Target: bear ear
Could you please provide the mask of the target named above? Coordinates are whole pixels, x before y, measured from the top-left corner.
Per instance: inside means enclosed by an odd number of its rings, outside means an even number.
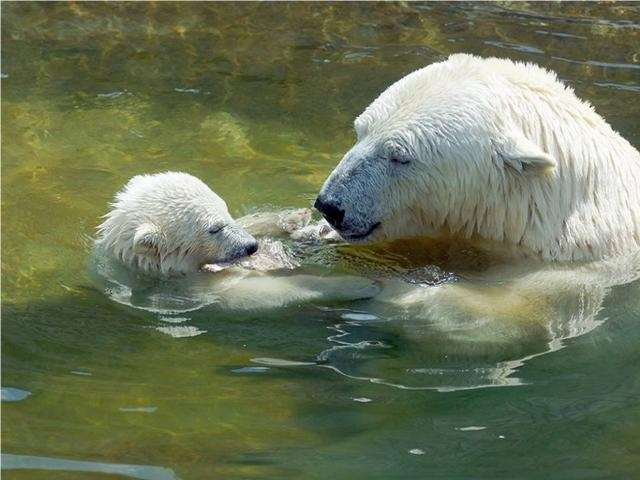
[[[502,160],[505,166],[512,168],[519,173],[526,172],[544,173],[556,167],[557,163],[555,159],[532,142],[525,138],[521,133],[511,132],[501,139],[501,141],[494,145],[498,159]]]
[[[148,223],[144,223],[137,228],[133,238],[134,250],[135,253],[145,255],[156,253],[160,245],[161,237],[159,230],[156,226]]]

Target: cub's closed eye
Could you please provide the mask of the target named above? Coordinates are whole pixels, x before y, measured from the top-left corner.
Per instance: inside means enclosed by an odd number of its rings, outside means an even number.
[[[214,227],[212,228],[207,232],[210,234],[214,234],[218,233],[224,229],[225,227],[226,226],[222,226],[218,227]]]

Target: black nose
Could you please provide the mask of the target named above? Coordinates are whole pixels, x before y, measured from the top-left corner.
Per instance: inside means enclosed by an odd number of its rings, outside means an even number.
[[[317,210],[321,212],[326,219],[334,228],[339,229],[344,218],[345,212],[333,204],[326,201],[320,196],[318,196],[314,204],[314,206]]]
[[[246,247],[246,253],[249,257],[250,256],[257,252],[258,248],[258,244],[257,241],[254,241]]]

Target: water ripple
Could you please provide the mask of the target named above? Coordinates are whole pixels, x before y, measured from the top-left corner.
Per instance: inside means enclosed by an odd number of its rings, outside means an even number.
[[[628,85],[610,82],[594,82],[594,86],[595,85],[602,87],[610,88],[623,91],[627,91],[640,93],[640,85]]]
[[[606,62],[591,60],[582,61],[576,60],[560,57],[553,56],[552,59],[561,61],[569,63],[585,65],[607,68],[620,69],[636,70],[640,70],[640,65],[631,64],[625,63],[618,63]]]
[[[495,41],[484,41],[484,43],[495,47],[513,50],[525,53],[538,54],[544,54],[545,52],[538,48],[527,45],[520,44],[516,43]]]

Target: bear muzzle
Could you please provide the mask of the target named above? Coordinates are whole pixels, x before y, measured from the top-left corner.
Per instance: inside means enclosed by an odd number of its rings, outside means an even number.
[[[366,240],[371,234],[381,226],[381,222],[375,222],[365,225],[355,225],[345,219],[345,211],[334,203],[330,201],[321,193],[315,201],[314,206],[324,217],[327,221],[340,235],[345,240],[351,242],[357,242]]]
[[[321,194],[317,198],[314,204],[314,206],[324,217],[331,226],[337,230],[340,230],[345,216],[345,211],[333,203],[329,201]]]

